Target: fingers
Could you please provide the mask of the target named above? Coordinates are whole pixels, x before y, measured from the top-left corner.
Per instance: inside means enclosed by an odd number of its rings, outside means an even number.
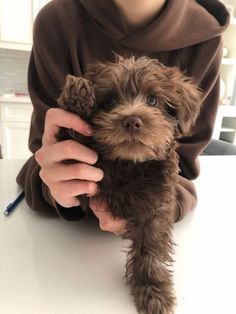
[[[98,201],[91,198],[89,202],[89,205],[92,210],[98,219],[101,230],[111,232],[117,235],[120,235],[126,232],[127,225],[127,221],[123,219],[115,219],[109,211],[107,207],[107,206],[106,202],[102,201]]]
[[[58,198],[55,197],[57,196],[52,195],[55,200],[56,200],[58,204],[65,208],[69,208],[77,206],[81,205],[80,204],[80,203],[79,199],[75,197],[67,198],[66,200]]]
[[[120,219],[114,219],[112,215],[108,212],[104,212],[104,211],[99,213],[99,223],[101,230],[114,233],[114,234],[119,235],[125,233],[126,229],[126,224],[127,224],[126,220]]]
[[[49,185],[57,182],[72,180],[84,180],[96,182],[102,180],[103,176],[103,171],[99,168],[94,167],[83,163],[67,164],[62,164],[58,163],[51,166],[52,167],[41,168],[40,172],[40,176],[43,181]]]
[[[45,125],[44,132],[42,140],[43,145],[48,145],[56,143],[56,136],[58,133],[60,128],[63,127],[67,128],[71,128],[85,136],[90,136],[92,133],[91,127],[83,120],[78,116],[70,112],[55,108],[52,108],[47,111],[45,118]]]
[[[114,219],[108,212],[106,216],[104,215],[99,219],[100,223],[100,226],[101,230],[114,233],[116,235],[121,235],[126,232],[126,224],[127,224],[126,220],[120,219]]]
[[[62,206],[68,208],[73,206],[77,206],[80,204],[78,198],[76,197],[77,195],[90,194],[95,194],[97,190],[97,184],[93,182],[77,180],[69,180],[71,181],[66,181],[58,183],[52,185],[50,191],[54,199]]]
[[[79,204],[78,198],[75,197],[79,195],[85,194],[90,196],[95,194],[97,190],[97,185],[95,182],[102,180],[103,176],[103,171],[96,167],[86,164],[82,163],[66,164],[58,162],[47,163],[43,162],[41,168],[39,175],[44,183],[48,186],[53,197],[61,206],[65,207],[78,206]],[[44,157],[43,160],[47,159],[47,157]]]
[[[72,140],[68,140],[60,142],[51,145],[44,145],[36,152],[35,157],[38,163],[42,166],[65,160],[72,159],[92,165],[96,163],[98,156],[96,152],[81,144]]]
[[[93,166],[96,162],[98,157],[97,153],[85,146],[72,140],[57,142],[56,136],[61,127],[71,128],[80,133],[88,136],[92,134],[91,127],[78,116],[69,112],[59,109],[48,109],[45,119],[45,124],[44,133],[42,139],[42,146],[35,154],[35,158],[40,167],[39,175],[42,180],[49,188],[51,194],[57,203],[64,207],[70,207],[79,205],[78,195],[86,194],[87,195],[94,195],[97,190],[97,186],[96,182],[100,181],[103,177],[103,171],[100,169]],[[64,163],[65,160],[72,160],[79,161],[76,163]]]

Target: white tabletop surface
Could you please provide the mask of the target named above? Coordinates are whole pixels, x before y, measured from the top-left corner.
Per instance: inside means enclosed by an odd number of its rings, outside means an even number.
[[[61,219],[39,214],[30,210],[24,200],[9,217],[4,217],[3,210],[16,196],[20,190],[15,183],[15,177],[22,163],[20,160],[0,160],[0,184],[1,188],[0,205],[0,314],[137,314],[128,290],[123,281],[125,259],[125,249],[128,243],[113,235],[100,231],[95,221],[67,222]],[[178,303],[175,314],[227,314],[236,313],[236,305],[235,301],[236,293],[235,285],[236,281],[236,253],[235,249],[236,231],[236,157],[222,157],[204,156],[200,158],[202,171],[200,176],[195,182],[199,197],[198,207],[180,223],[175,224],[174,233],[174,239],[177,244],[175,251],[174,277]]]

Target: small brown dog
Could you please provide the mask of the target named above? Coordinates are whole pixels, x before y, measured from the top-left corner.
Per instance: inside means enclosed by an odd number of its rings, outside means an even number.
[[[156,60],[143,57],[137,59],[117,57],[117,63],[98,63],[91,65],[83,78],[68,75],[64,89],[58,101],[60,107],[75,113],[90,122],[94,131],[91,138],[84,137],[72,130],[62,129],[58,137],[59,141],[72,138],[88,146],[98,152],[99,159],[96,165],[104,170],[104,177],[99,186],[99,192],[94,198],[99,199],[105,199],[113,216],[126,219],[128,223],[127,232],[122,236],[132,242],[128,252],[126,268],[126,279],[131,289],[138,312],[148,314],[169,314],[174,312],[175,299],[170,267],[172,263],[173,243],[171,236],[176,205],[176,191],[177,177],[179,170],[176,149],[176,139],[188,135],[200,111],[201,93],[191,80],[175,68],[166,67]],[[83,205],[85,200],[80,197]]]

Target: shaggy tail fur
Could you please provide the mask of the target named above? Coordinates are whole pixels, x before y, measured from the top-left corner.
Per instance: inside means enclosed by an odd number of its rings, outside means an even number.
[[[150,314],[168,314],[173,313],[173,309],[175,304],[175,299],[173,291],[172,276],[172,272],[168,267],[172,262],[171,255],[173,251],[173,243],[171,237],[171,229],[166,222],[166,228],[163,228],[163,221],[157,218],[146,223],[130,227],[128,233],[123,237],[128,238],[132,241],[126,265],[126,280],[131,289],[131,294],[133,295],[136,306],[139,313]],[[157,227],[161,224],[162,228]]]

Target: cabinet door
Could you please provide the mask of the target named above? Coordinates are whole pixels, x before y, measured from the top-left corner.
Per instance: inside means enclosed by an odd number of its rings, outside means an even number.
[[[6,122],[30,122],[31,116],[33,109],[33,107],[31,103],[27,102],[18,102],[12,103],[4,102],[0,104],[1,117],[1,121]]]
[[[0,32],[1,42],[4,43],[6,48],[8,44],[21,44],[26,46],[31,44],[32,40],[33,11],[32,0],[0,0],[0,15],[1,13],[0,19],[1,23]]]
[[[10,159],[24,159],[28,158],[31,154],[29,150],[28,149],[28,140],[30,124],[29,122],[3,122],[2,125],[2,152],[3,158]]]

